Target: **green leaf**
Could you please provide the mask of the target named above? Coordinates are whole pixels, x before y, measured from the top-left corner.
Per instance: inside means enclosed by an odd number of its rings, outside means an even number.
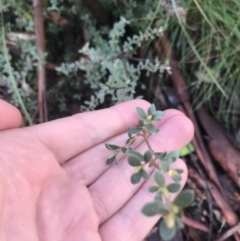
[[[173,203],[178,206],[181,207],[186,207],[190,205],[194,200],[194,191],[189,189],[186,189],[182,191],[177,197],[174,201]]]
[[[161,202],[163,201],[162,196],[159,192],[158,192],[155,197],[154,200],[154,201]]]
[[[153,120],[157,121],[160,120],[160,116],[161,118],[164,114],[164,112],[160,111],[156,111],[153,115]]]
[[[141,129],[143,128],[138,127],[134,127],[132,128],[128,128],[128,134],[131,135],[138,133],[143,130]]]
[[[134,143],[135,140],[134,137],[130,137],[126,142],[126,144],[132,143],[130,144]],[[134,140],[134,141],[133,142],[133,140]]]
[[[154,154],[157,156],[157,159],[158,157],[161,161],[167,154],[167,152],[158,152]]]
[[[141,171],[142,177],[143,179],[148,180],[150,176],[149,175],[143,168]]]
[[[176,182],[180,182],[182,179],[180,175],[176,175],[178,176],[173,176],[172,179]]]
[[[159,233],[163,240],[167,240],[166,241],[171,239],[175,236],[176,230],[176,228],[175,227],[171,229],[170,229],[167,227],[165,222],[164,221],[163,219],[162,222],[160,224],[159,229]]]
[[[182,169],[173,169],[175,170],[180,174],[181,174],[185,171]]]
[[[143,120],[139,120],[138,122],[140,127],[144,126],[144,121]]]
[[[151,134],[155,133],[156,127],[152,124],[150,123],[146,125],[147,130],[151,133],[153,133]]]
[[[137,107],[136,110],[138,114],[142,119],[146,119],[147,116],[145,112],[141,107]]]
[[[162,161],[161,162],[159,165],[162,171],[165,173],[169,170],[170,164],[168,162]]]
[[[110,156],[107,160],[106,163],[107,165],[111,165],[112,163],[116,162],[117,165],[116,159],[116,155],[112,155],[114,156]]]
[[[151,202],[153,203],[149,203],[144,206],[142,210],[142,213],[149,217],[152,216],[162,214],[166,211],[165,210],[164,205],[160,202]]]
[[[148,188],[149,192],[154,193],[152,192],[157,192],[159,188],[158,186],[151,186]]]
[[[105,143],[106,148],[112,151],[116,150],[120,150],[118,149],[122,148],[116,145],[109,144]]]
[[[132,174],[131,178],[131,182],[132,184],[136,184],[140,182],[142,176],[141,172],[136,173]]]
[[[142,155],[139,153],[133,150],[129,150],[128,155],[128,163],[132,166],[139,166],[141,165],[141,161],[144,159]]]
[[[163,175],[163,174],[158,171],[156,171],[154,175],[154,178],[157,184],[161,187],[165,187],[165,179]]]
[[[175,224],[177,229],[182,229],[184,226],[183,222],[182,222],[181,218],[175,217]]]
[[[156,128],[154,133],[158,133],[160,130],[157,128]]]
[[[152,104],[148,109],[148,115],[152,115],[156,112],[156,108],[154,104]]]
[[[152,158],[152,152],[149,150],[145,152],[144,156],[144,160],[147,164]]]
[[[170,152],[164,157],[163,161],[165,161],[171,163],[175,162],[178,158],[179,156],[179,151],[177,150],[175,150]]]
[[[128,150],[128,148],[122,147],[121,149],[123,153],[126,153]]]
[[[170,191],[168,192],[175,193],[179,191],[181,187],[179,183],[173,183],[169,185],[168,184],[167,189]]]
[[[181,219],[183,216],[183,212],[182,208],[179,207],[179,212],[175,215]]]

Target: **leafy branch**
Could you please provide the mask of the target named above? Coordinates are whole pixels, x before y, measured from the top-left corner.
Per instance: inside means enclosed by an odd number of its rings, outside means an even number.
[[[112,152],[106,162],[107,165],[118,164],[117,155],[122,152],[127,154],[127,159],[130,166],[134,167],[134,172],[131,176],[131,180],[132,184],[136,184],[143,180],[148,180],[150,176],[146,168],[151,167],[155,168],[154,178],[156,185],[148,187],[149,192],[156,194],[153,202],[148,203],[142,208],[142,213],[147,216],[162,215],[164,220],[160,223],[159,230],[160,234],[164,240],[168,240],[174,237],[177,229],[183,228],[183,224],[182,220],[183,214],[183,209],[191,204],[194,199],[194,192],[189,189],[183,190],[173,202],[172,194],[180,191],[181,187],[180,182],[182,178],[183,169],[175,169],[171,168],[171,164],[177,160],[179,156],[179,150],[174,150],[168,153],[164,152],[155,152],[151,146],[148,137],[153,134],[158,133],[159,129],[153,124],[153,121],[160,121],[165,112],[157,111],[155,105],[153,104],[148,108],[147,113],[140,107],[135,108],[140,119],[137,127],[128,128],[128,138],[125,145],[121,146],[105,143],[106,148]],[[139,136],[143,138],[148,148],[143,155],[142,154],[130,147]],[[169,184],[166,183],[165,177],[166,175],[170,176],[173,182]]]

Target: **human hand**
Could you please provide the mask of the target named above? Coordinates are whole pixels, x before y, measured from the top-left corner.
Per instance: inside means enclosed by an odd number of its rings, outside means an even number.
[[[107,142],[123,144],[126,138],[126,131],[129,126],[136,126],[138,117],[134,109],[139,106],[146,110],[150,104],[141,100],[134,100],[103,110],[80,114],[54,121],[26,128],[2,131],[0,135],[0,221],[1,225],[0,240],[19,241],[56,241],[60,240],[75,241],[108,241],[112,240],[119,241],[141,241],[160,217],[146,217],[141,212],[142,206],[153,198],[147,189],[155,181],[151,180],[134,185],[130,184],[130,177],[132,173],[132,168],[123,157],[118,166],[106,166],[105,162],[109,155],[109,151],[105,147],[103,143]],[[189,119],[176,110],[167,110],[161,122],[156,124],[160,127],[160,132],[149,138],[152,148],[157,151],[170,151],[174,149],[180,149],[190,141],[193,135],[193,127]],[[187,178],[187,170],[184,162],[179,159],[172,166],[183,169],[181,186],[183,186]],[[146,150],[145,143],[138,139],[134,145],[141,153]]]

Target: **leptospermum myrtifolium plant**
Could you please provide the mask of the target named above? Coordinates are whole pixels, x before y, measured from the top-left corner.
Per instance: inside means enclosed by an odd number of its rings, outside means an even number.
[[[126,153],[128,157],[128,163],[135,168],[134,172],[131,177],[131,182],[135,184],[139,183],[142,179],[146,180],[150,177],[148,173],[145,169],[147,166],[155,168],[154,179],[156,183],[155,185],[149,187],[149,192],[156,194],[153,202],[146,204],[141,211],[147,216],[162,215],[163,219],[159,227],[159,233],[164,240],[168,240],[175,236],[176,230],[183,227],[182,216],[183,218],[183,208],[190,205],[194,199],[194,191],[187,189],[182,191],[173,202],[171,195],[180,191],[181,186],[180,185],[182,169],[175,169],[171,168],[171,164],[176,161],[179,156],[179,151],[175,150],[168,153],[164,152],[156,152],[152,149],[148,140],[148,136],[159,132],[159,130],[153,123],[153,121],[160,121],[165,112],[157,111],[153,103],[148,109],[147,114],[142,108],[138,107],[136,109],[140,119],[137,127],[128,128],[128,138],[125,145],[121,146],[109,144],[105,144],[107,149],[111,150],[112,152],[106,163],[107,165],[118,164],[117,155],[121,152]],[[138,137],[142,137],[146,143],[148,148],[144,154],[142,154],[130,147]],[[166,184],[165,178],[166,174],[170,176],[172,180],[172,184]]]

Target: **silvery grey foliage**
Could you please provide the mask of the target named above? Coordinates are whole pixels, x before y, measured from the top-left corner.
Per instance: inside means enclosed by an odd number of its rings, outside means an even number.
[[[70,63],[63,63],[60,67],[56,68],[58,72],[68,75],[77,70],[84,71],[85,75],[85,83],[90,85],[95,93],[90,100],[85,102],[86,105],[82,107],[82,110],[94,110],[99,103],[103,103],[106,95],[111,95],[113,102],[117,103],[132,99],[134,98],[135,90],[140,76],[143,70],[147,72],[147,74],[157,72],[161,73],[165,70],[169,70],[169,66],[165,64],[160,63],[157,58],[153,61],[146,59],[133,64],[131,58],[136,52],[138,48],[142,45],[144,41],[151,41],[162,34],[163,30],[162,28],[148,28],[145,32],[141,32],[137,35],[130,37],[123,41],[126,26],[131,23],[123,17],[121,17],[119,22],[115,23],[113,27],[109,32],[107,41],[101,37],[101,32],[93,28],[90,31],[94,32],[91,35],[96,37],[99,41],[93,40],[93,44],[87,42],[79,52],[82,56],[78,61]],[[84,18],[88,20],[87,16]]]

